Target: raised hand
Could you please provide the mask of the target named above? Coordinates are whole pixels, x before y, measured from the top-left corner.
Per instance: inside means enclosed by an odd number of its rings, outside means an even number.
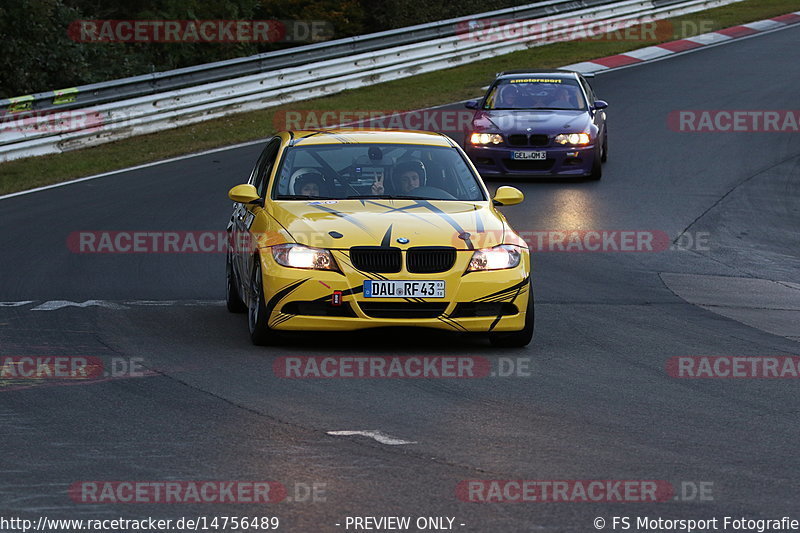
[[[384,185],[383,181],[385,176],[381,175],[376,176],[375,181],[372,185],[372,194],[384,194]]]

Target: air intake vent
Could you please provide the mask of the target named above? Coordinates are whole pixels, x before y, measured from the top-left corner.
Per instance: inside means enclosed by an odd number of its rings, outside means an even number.
[[[534,134],[530,136],[530,144],[533,146],[545,146],[549,144],[549,139],[548,135],[542,134]]]
[[[415,247],[408,249],[406,257],[406,267],[409,272],[414,273],[436,273],[449,271],[453,266],[456,259],[456,252],[455,248],[447,247]]]
[[[440,316],[445,310],[448,304],[445,302],[435,302],[414,303],[404,302],[365,302],[361,301],[358,304],[364,313],[370,317],[394,319],[434,318]]]
[[[513,134],[508,137],[508,141],[510,145],[517,146],[522,146],[527,145],[528,140],[526,135],[517,134]]]
[[[387,247],[379,247],[362,246],[350,248],[350,257],[354,267],[359,270],[366,272],[385,273],[396,273],[401,270],[402,258],[401,252],[399,248]]]

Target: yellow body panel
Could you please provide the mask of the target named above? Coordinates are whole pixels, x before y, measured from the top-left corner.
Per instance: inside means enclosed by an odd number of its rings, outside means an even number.
[[[356,143],[356,144],[367,143],[410,144],[445,147],[450,146],[449,140],[440,134],[432,132],[397,130],[369,131],[346,129],[333,129],[322,132],[316,131],[293,131],[292,135],[296,145],[331,144]]]
[[[472,252],[458,252],[455,268],[450,272],[431,274],[409,274],[404,269],[399,273],[381,275],[386,279],[411,280],[444,280],[446,284],[446,297],[440,300],[448,305],[437,318],[378,318],[365,314],[360,305],[366,302],[398,302],[404,299],[392,298],[364,298],[362,293],[348,294],[353,289],[358,290],[369,277],[347,265],[347,251],[338,251],[334,256],[345,274],[286,268],[275,263],[270,254],[262,254],[261,258],[265,287],[265,299],[268,303],[284,288],[303,281],[288,294],[279,299],[271,309],[270,327],[279,330],[348,330],[392,326],[423,327],[472,332],[515,331],[523,328],[529,293],[529,262],[527,254],[520,268],[487,272],[475,272],[462,276]],[[306,316],[283,312],[283,308],[290,302],[329,301],[333,291],[343,291],[343,302],[349,305],[356,317]],[[515,305],[520,312],[512,315],[504,316],[498,321],[495,315],[476,317],[452,317],[458,303],[474,302],[483,298],[492,298]],[[426,302],[441,301],[430,298]]]
[[[522,240],[510,229],[505,219],[489,200],[479,201],[380,199],[350,200],[271,200],[268,195],[265,206],[247,206],[254,219],[249,230],[256,241],[270,328],[278,330],[349,330],[389,326],[410,326],[474,332],[518,331],[524,327],[530,292],[530,255]],[[390,298],[365,298],[362,291],[366,279],[411,280],[443,280],[446,287],[444,299],[426,298],[424,302],[446,304],[439,315],[427,318],[385,318],[364,310],[365,305],[386,302],[416,304],[422,299]],[[442,135],[417,132],[344,132],[282,132],[279,159],[289,144],[382,143],[421,144],[436,146],[454,146]],[[297,243],[331,250],[339,268],[339,272],[289,268],[275,263],[270,247],[281,243]],[[383,274],[359,271],[352,265],[349,249],[354,246],[391,246],[402,250],[403,259],[401,272]],[[410,273],[406,270],[405,249],[420,246],[447,246],[457,248],[455,266],[446,272],[428,274]],[[514,244],[522,247],[521,264],[511,269],[465,273],[474,250],[500,244]],[[468,316],[472,309],[483,313],[505,303],[504,315]],[[310,306],[317,314],[321,308],[347,316],[325,316],[305,314]],[[334,306],[330,303],[334,291],[342,291],[342,306]],[[269,191],[276,176],[273,168]],[[487,199],[490,194],[481,183]]]

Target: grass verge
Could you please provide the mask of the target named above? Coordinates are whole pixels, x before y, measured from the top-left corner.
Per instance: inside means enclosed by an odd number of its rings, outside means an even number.
[[[610,39],[602,40],[561,42],[533,48],[452,68],[338,93],[334,95],[222,118],[174,129],[65,153],[23,159],[0,164],[0,195],[200,151],[268,137],[276,131],[272,120],[276,112],[302,109],[358,110],[414,109],[438,105],[478,96],[498,71],[529,66],[550,68],[620,53],[630,50],[788,13],[798,9],[797,0],[745,0],[738,3],[671,19],[673,30],[689,32],[649,42]]]

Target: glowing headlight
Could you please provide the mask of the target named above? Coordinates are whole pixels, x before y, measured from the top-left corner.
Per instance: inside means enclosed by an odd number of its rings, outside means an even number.
[[[573,133],[567,134],[563,133],[556,136],[554,140],[555,142],[563,145],[567,144],[576,145],[585,145],[590,143],[590,138],[589,134],[585,133]]]
[[[284,244],[271,247],[272,251],[273,257],[278,264],[288,267],[305,269],[328,270],[338,270],[335,260],[328,250],[309,247],[298,244]]]
[[[519,265],[521,255],[518,247],[514,245],[499,245],[494,247],[481,249],[474,252],[469,264],[467,271],[477,271],[496,270],[513,268]]]
[[[503,138],[500,134],[480,133],[472,133],[470,140],[470,144],[499,144],[503,142]]]

